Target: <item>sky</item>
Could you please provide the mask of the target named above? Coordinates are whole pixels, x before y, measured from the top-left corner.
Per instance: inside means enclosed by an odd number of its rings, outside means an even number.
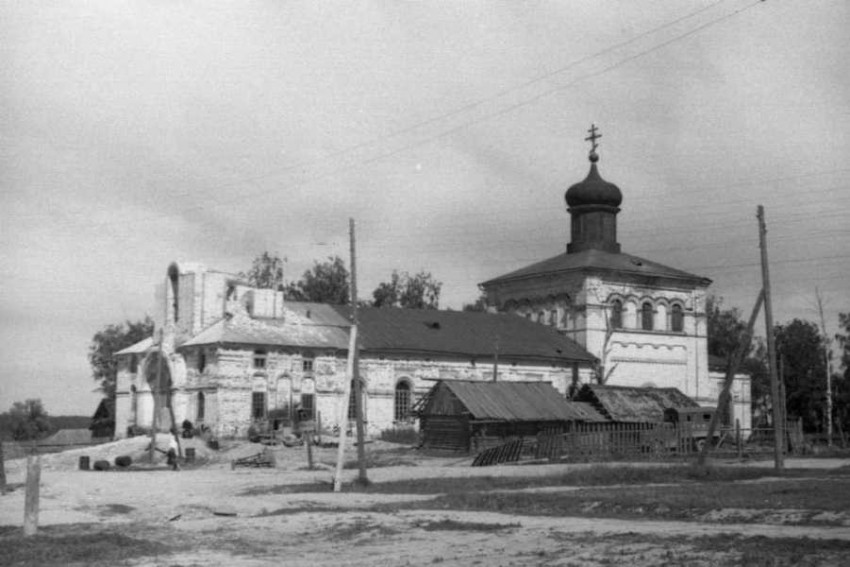
[[[765,206],[774,320],[784,324],[796,317],[819,322],[815,290],[821,294],[828,333],[836,333],[838,312],[850,312],[850,160],[850,4],[844,0],[581,1],[319,2],[0,1],[0,412],[27,398],[41,398],[49,414],[93,414],[99,398],[86,356],[92,336],[104,326],[153,314],[154,288],[172,261],[192,261],[223,271],[244,271],[263,250],[287,258],[287,278],[296,279],[317,260],[349,255],[349,218],[356,222],[358,289],[364,298],[394,271],[429,272],[443,284],[440,306],[458,309],[476,299],[480,282],[563,252],[570,233],[563,192],[588,173],[586,132],[593,122],[599,129],[600,174],[620,187],[624,197],[618,228],[623,251],[713,279],[710,291],[747,315],[761,287],[756,206]]]

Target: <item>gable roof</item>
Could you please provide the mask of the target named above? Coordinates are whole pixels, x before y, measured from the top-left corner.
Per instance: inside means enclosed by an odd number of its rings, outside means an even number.
[[[580,345],[549,327],[509,314],[367,307],[358,309],[360,346],[363,353],[375,355],[386,354],[475,358],[492,358],[497,349],[502,361],[534,361],[565,364],[574,362],[590,364],[597,360]],[[180,346],[194,346],[219,343],[320,348],[348,349],[351,308],[347,306],[300,302],[286,302],[284,319],[260,319],[238,314],[215,323]]]
[[[656,278],[667,278],[698,286],[707,286],[711,283],[710,279],[670,267],[625,253],[617,253],[596,249],[590,249],[579,252],[560,254],[482,283],[484,287],[509,281],[534,278],[539,276],[573,272],[606,272]]]
[[[364,308],[359,310],[362,336],[361,347],[365,352],[400,353],[414,353],[422,355],[451,355],[475,358],[492,358],[497,350],[500,360],[535,360],[555,362],[577,362],[592,363],[597,359],[580,345],[549,327],[512,314],[504,314],[392,308]]]
[[[603,415],[610,420],[618,422],[635,422],[642,423],[663,421],[664,410],[670,408],[697,408],[701,406],[676,388],[654,388],[615,386],[592,384],[585,384],[574,398],[578,401],[589,402]]]
[[[586,406],[574,404],[568,401],[548,382],[493,382],[450,380],[440,380],[432,389],[428,395],[433,398],[441,390],[450,392],[458,399],[473,418],[478,420],[517,421],[606,421],[601,415]],[[426,413],[428,408],[427,402],[421,413]]]

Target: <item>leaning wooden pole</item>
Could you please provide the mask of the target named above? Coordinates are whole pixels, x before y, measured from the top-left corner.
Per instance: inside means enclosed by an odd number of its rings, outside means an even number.
[[[784,470],[784,431],[785,427],[777,371],[776,346],[775,342],[767,248],[765,215],[763,206],[759,205],[757,209],[757,216],[759,223],[759,240],[760,244],[766,332],[768,351],[768,362],[770,374],[774,429],[775,470]]]
[[[339,432],[337,458],[336,467],[333,482],[333,488],[334,492],[340,492],[342,485],[342,475],[344,460],[349,399],[351,394],[351,384],[354,378],[354,355],[357,336],[357,326],[352,326],[350,332],[349,348],[348,352],[346,377],[345,382],[339,415]]]
[[[764,301],[764,289],[759,294],[755,305],[750,316],[745,332],[738,346],[729,361],[721,392],[718,399],[717,409],[711,419],[706,437],[706,441],[701,450],[698,457],[698,466],[705,465],[710,446],[717,428],[722,409],[728,405],[731,387],[734,381],[734,377],[741,363],[749,350],[752,339],[754,328],[759,312]]]

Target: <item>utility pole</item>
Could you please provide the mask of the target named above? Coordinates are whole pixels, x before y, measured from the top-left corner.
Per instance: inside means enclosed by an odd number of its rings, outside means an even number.
[[[358,466],[358,483],[362,485],[369,484],[366,469],[365,442],[364,427],[362,384],[359,372],[359,346],[355,340],[353,372],[355,403],[355,411],[357,442]],[[351,282],[352,323],[356,328],[359,324],[356,268],[355,223],[354,218],[349,218],[350,236]]]
[[[821,330],[823,334],[825,343],[824,347],[824,351],[826,374],[826,415],[827,443],[830,448],[832,446],[833,424],[832,416],[833,410],[831,375],[830,341],[827,334],[823,310],[822,299],[818,289],[816,288],[816,295],[821,325]]]
[[[356,278],[355,229],[354,218],[349,223],[350,229],[351,279],[350,287],[352,314],[352,324],[350,333],[347,376],[343,397],[343,402],[340,414],[340,429],[336,470],[334,478],[334,492],[341,491],[347,423],[348,419],[348,407],[351,394],[355,396],[355,413],[358,448],[358,467],[359,471],[358,482],[362,484],[368,484],[365,465],[365,444],[363,427],[362,392],[359,376],[358,347],[357,348],[358,320]],[[353,383],[354,392],[350,391]]]
[[[770,373],[772,405],[773,406],[775,467],[779,471],[784,470],[784,461],[785,417],[782,409],[784,404],[780,398],[780,391],[777,373],[776,352],[772,308],[766,236],[767,232],[763,205],[759,205],[757,209],[757,216],[759,223],[759,237],[761,256],[761,264],[763,287],[766,332],[768,351],[768,364]]]

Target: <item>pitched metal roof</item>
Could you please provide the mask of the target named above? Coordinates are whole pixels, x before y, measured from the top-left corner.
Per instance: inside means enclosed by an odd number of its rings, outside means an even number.
[[[536,360],[565,363],[569,362],[592,363],[596,358],[577,343],[549,327],[512,314],[498,314],[474,312],[404,309],[398,308],[365,308],[358,311],[362,335],[361,348],[365,351],[431,354],[436,355],[455,355],[476,358],[492,358],[498,349],[499,360]]]
[[[92,432],[88,429],[61,429],[51,436],[39,441],[38,444],[44,446],[62,446],[87,445],[92,443]]]
[[[653,388],[614,386],[591,384],[585,384],[574,399],[578,401],[589,402],[603,415],[612,421],[621,422],[637,422],[642,423],[663,421],[664,410],[670,408],[697,408],[701,406],[676,388]]]
[[[711,283],[710,279],[673,268],[648,260],[624,253],[617,253],[596,249],[591,249],[572,253],[564,253],[487,281],[480,285],[487,286],[513,280],[532,278],[539,276],[579,271],[599,271],[650,277],[661,277],[684,281],[696,285],[707,286]]]
[[[606,421],[598,413],[587,407],[569,402],[549,382],[492,382],[444,380],[437,383],[432,390],[444,387],[456,396],[473,418],[480,420],[521,421]]]
[[[597,360],[582,347],[553,329],[515,315],[392,308],[362,308],[358,310],[361,352],[372,355],[393,354],[429,357],[440,356],[491,359],[498,348],[500,361],[534,361],[563,364],[575,362],[589,364]],[[347,349],[351,309],[346,306],[311,303],[287,302],[284,319],[260,319],[241,314],[222,320],[203,331],[181,346],[223,343]]]
[[[215,344],[242,344],[249,345],[344,349],[348,349],[348,327],[329,324],[322,320],[316,321],[299,315],[290,311],[285,319],[253,318],[241,313],[221,320],[204,330],[181,345],[181,347]]]

